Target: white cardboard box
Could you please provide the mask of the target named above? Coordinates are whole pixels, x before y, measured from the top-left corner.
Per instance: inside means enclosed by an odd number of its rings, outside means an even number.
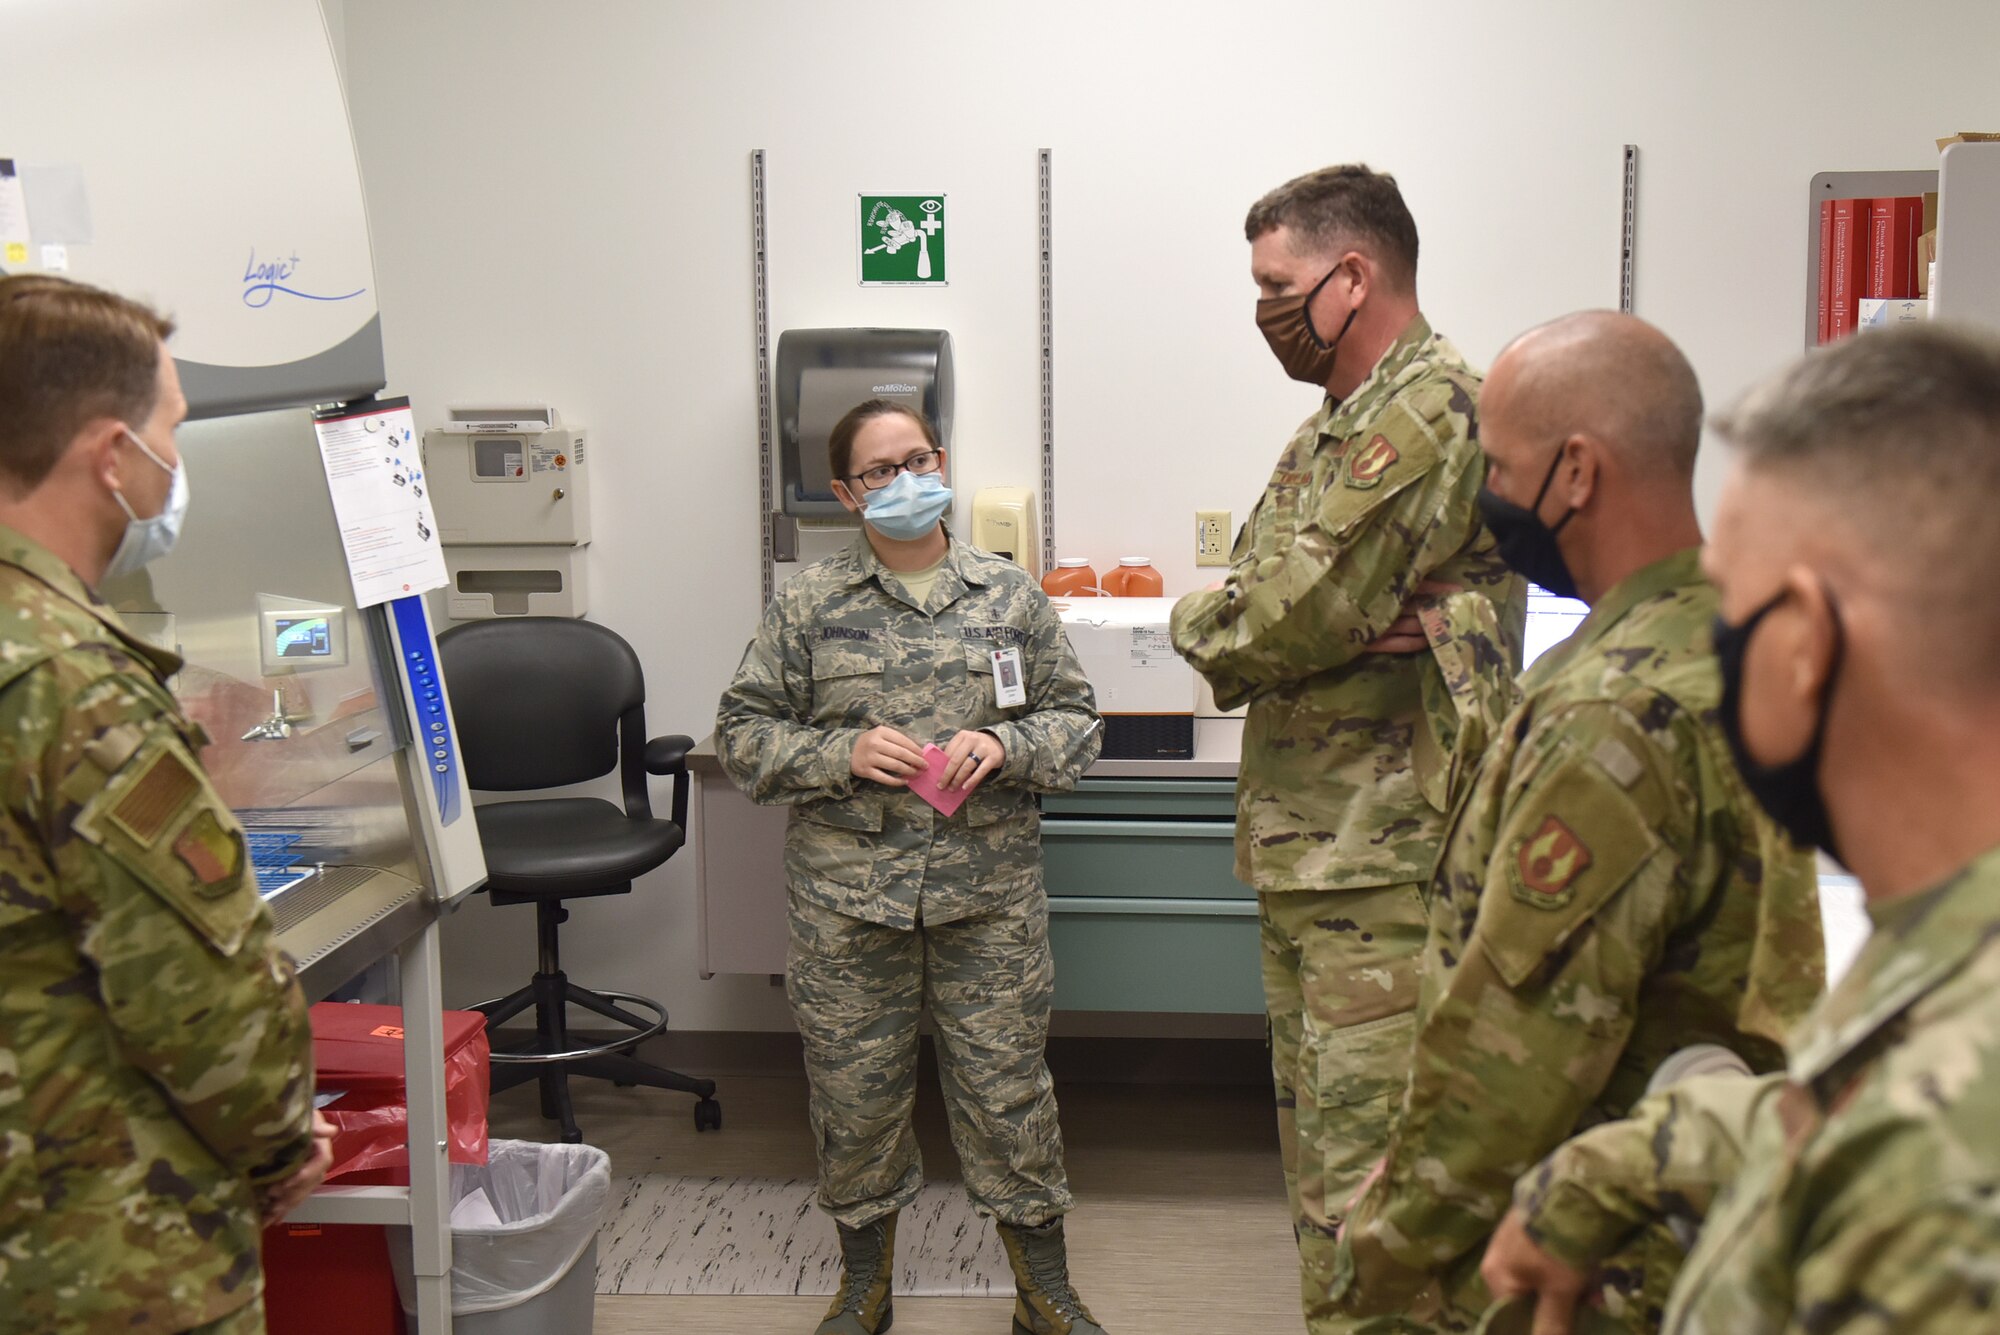
[[[1103,714],[1193,715],[1196,696],[1195,673],[1172,647],[1168,621],[1175,598],[1061,598],[1054,601],[1071,644],[1096,693],[1098,711]]]

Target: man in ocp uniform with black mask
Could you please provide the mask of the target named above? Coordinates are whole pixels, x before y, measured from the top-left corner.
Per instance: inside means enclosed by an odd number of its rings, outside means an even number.
[[[1502,565],[1475,507],[1485,467],[1475,440],[1478,377],[1418,309],[1416,226],[1392,177],[1353,164],[1312,172],[1270,192],[1250,210],[1245,227],[1258,294],[1256,321],[1287,374],[1326,395],[1289,443],[1237,542],[1226,580],[1177,604],[1172,622],[1175,646],[1211,684],[1222,707],[1249,702],[1237,791],[1236,876],[1258,891],[1281,1144],[1301,1256],[1305,1318],[1314,1332],[1341,1329],[1326,1300],[1339,1214],[1381,1148],[1405,1080],[1425,916],[1419,888],[1432,869],[1458,777],[1510,701],[1525,616],[1525,586]]]
[[[1836,854],[1862,882],[1875,930],[1851,968],[1788,1040],[1786,1069],[1761,1078],[1692,1078],[1565,1145],[1524,1178],[1485,1263],[1495,1293],[1538,1296],[1535,1333],[1587,1329],[1592,1314],[1573,1312],[1596,1267],[1673,1214],[1705,1218],[1663,1316],[1670,1335],[1751,1335],[1792,1330],[1954,1335],[1995,1330],[2000,1248],[2000,764],[2000,607],[1990,585],[2000,558],[2000,343],[1990,331],[1925,325],[1863,334],[1809,355],[1759,387],[1717,427],[1738,452],[1703,562],[1720,589],[1721,721],[1751,792],[1796,839]]]
[[[1478,1275],[1481,1251],[1522,1170],[1578,1129],[1626,1115],[1670,1056],[1703,1044],[1762,1072],[1782,1064],[1784,1037],[1820,993],[1824,969],[1814,869],[1740,783],[1716,715],[1723,691],[1709,632],[1719,599],[1698,568],[1700,537],[1691,489],[1703,404],[1692,366],[1659,330],[1626,314],[1587,311],[1528,332],[1503,351],[1485,385],[1482,447],[1489,460],[1482,509],[1507,561],[1542,586],[1589,602],[1590,617],[1522,676],[1523,700],[1498,731],[1453,819],[1429,894],[1430,920],[1406,1091],[1381,1175],[1350,1212],[1333,1295],[1349,1316],[1383,1321],[1366,1329],[1469,1329],[1488,1301]],[[1595,1295],[1612,1330],[1647,1331],[1656,1323],[1681,1252],[1665,1228],[1638,1232],[1607,1269]]]

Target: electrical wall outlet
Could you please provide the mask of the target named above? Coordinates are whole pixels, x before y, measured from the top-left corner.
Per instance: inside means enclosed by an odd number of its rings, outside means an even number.
[[[1231,512],[1226,511],[1198,511],[1197,516],[1195,565],[1200,566],[1225,566],[1229,564]]]

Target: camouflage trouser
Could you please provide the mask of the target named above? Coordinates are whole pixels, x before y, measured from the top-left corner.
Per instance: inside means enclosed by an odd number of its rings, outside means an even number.
[[[265,1335],[266,1329],[264,1304],[260,1293],[251,1303],[220,1319],[188,1330],[182,1335]]]
[[[1408,1077],[1421,953],[1428,923],[1417,885],[1408,884],[1358,890],[1270,892],[1259,894],[1264,982],[1271,1032],[1281,1151],[1301,1260],[1301,1296],[1307,1328],[1316,1335],[1350,1328],[1328,1301],[1338,1227],[1348,1202],[1382,1154]]]
[[[794,895],[791,899],[787,991],[803,1041],[810,1091],[810,1115],[818,1146],[820,1204],[842,1224],[857,1227],[909,1205],[923,1181],[920,1154],[912,1123],[921,1015],[928,1008],[935,1028],[941,1085],[967,1191],[975,1206],[1005,1223],[1036,1225],[1071,1209],[1052,1081],[1043,1058],[1054,984],[1046,897],[1039,891],[993,912],[905,931],[840,914]]]

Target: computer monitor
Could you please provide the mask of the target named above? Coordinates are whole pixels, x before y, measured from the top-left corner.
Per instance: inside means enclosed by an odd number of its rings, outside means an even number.
[[[259,594],[258,634],[261,671],[267,676],[341,666],[348,662],[347,627],[347,608],[264,594]]]

